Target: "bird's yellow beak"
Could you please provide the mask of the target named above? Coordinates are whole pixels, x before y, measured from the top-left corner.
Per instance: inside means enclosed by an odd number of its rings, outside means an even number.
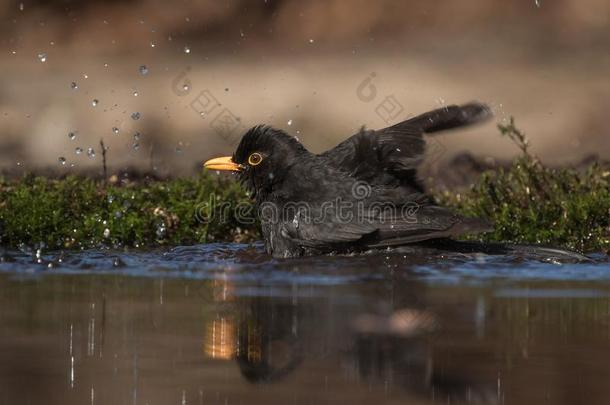
[[[204,168],[211,170],[229,171],[233,171],[235,172],[243,170],[243,166],[239,164],[233,162],[231,156],[223,157],[214,158],[209,160],[204,163]]]

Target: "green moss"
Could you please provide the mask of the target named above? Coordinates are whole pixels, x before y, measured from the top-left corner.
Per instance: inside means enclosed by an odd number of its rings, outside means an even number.
[[[79,177],[70,177],[59,180],[30,176],[12,182],[0,177],[0,245],[15,247],[22,245],[33,247],[41,245],[52,249],[101,247],[147,247],[159,245],[179,245],[217,241],[249,241],[260,237],[251,202],[238,183],[208,173],[193,178],[129,183],[105,182]],[[465,193],[449,191],[437,196],[441,204],[448,205],[465,215],[489,218],[495,225],[495,230],[482,236],[484,240],[523,243],[539,243],[585,251],[609,251],[610,244],[610,170],[599,165],[593,165],[584,172],[568,169],[548,168],[529,152],[527,139],[511,120],[509,124],[499,126],[501,133],[514,141],[523,153],[508,169],[483,173],[477,183]]]
[[[246,224],[236,216],[244,216],[244,207],[252,207],[246,194],[237,183],[207,173],[195,178],[121,184],[113,184],[77,177],[54,180],[42,177],[26,176],[18,181],[0,180],[0,236],[2,245],[15,247],[21,245],[34,246],[41,245],[51,248],[82,248],[103,246],[124,247],[149,246],[163,244],[175,245],[221,241],[249,240],[257,237],[257,227],[253,220]],[[247,212],[251,220],[253,212]]]
[[[476,184],[466,194],[446,192],[440,197],[441,202],[451,206],[465,215],[489,218],[495,224],[495,231],[482,236],[485,241],[496,241],[545,244],[564,247],[582,251],[607,251],[610,247],[610,170],[595,163],[584,172],[579,172],[573,169],[558,169],[546,167],[534,156],[529,153],[527,137],[515,127],[512,117],[509,124],[499,126],[500,132],[514,141],[522,151],[522,155],[513,162],[509,169],[484,173]]]

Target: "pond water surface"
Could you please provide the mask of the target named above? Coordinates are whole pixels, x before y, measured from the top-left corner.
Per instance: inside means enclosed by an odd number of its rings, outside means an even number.
[[[610,404],[610,267],[601,254],[589,262],[572,263],[554,258],[417,251],[381,252],[360,255],[274,260],[261,253],[260,245],[214,244],[143,252],[88,251],[57,254],[7,252],[0,258],[0,405],[8,404],[412,404],[447,403],[508,404]]]

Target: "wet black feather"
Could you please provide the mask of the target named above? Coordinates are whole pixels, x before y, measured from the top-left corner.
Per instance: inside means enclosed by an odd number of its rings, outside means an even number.
[[[267,250],[275,256],[290,257],[308,254],[362,250],[374,247],[392,246],[486,230],[490,227],[483,220],[461,217],[444,208],[434,205],[417,178],[417,169],[422,161],[425,150],[425,134],[477,123],[491,117],[491,112],[487,106],[476,102],[460,106],[450,106],[435,110],[380,130],[361,130],[332,149],[321,154],[312,154],[295,138],[282,131],[266,126],[256,126],[245,133],[232,159],[246,168],[240,174],[240,179],[252,193],[259,211]],[[262,162],[256,166],[248,165],[248,157],[255,151],[263,156]]]

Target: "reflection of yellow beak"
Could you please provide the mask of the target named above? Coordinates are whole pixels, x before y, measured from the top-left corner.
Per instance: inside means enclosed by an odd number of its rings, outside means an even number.
[[[243,166],[239,164],[233,162],[231,157],[229,156],[227,157],[221,157],[208,160],[204,164],[204,168],[212,170],[229,171],[241,171],[243,168]]]

